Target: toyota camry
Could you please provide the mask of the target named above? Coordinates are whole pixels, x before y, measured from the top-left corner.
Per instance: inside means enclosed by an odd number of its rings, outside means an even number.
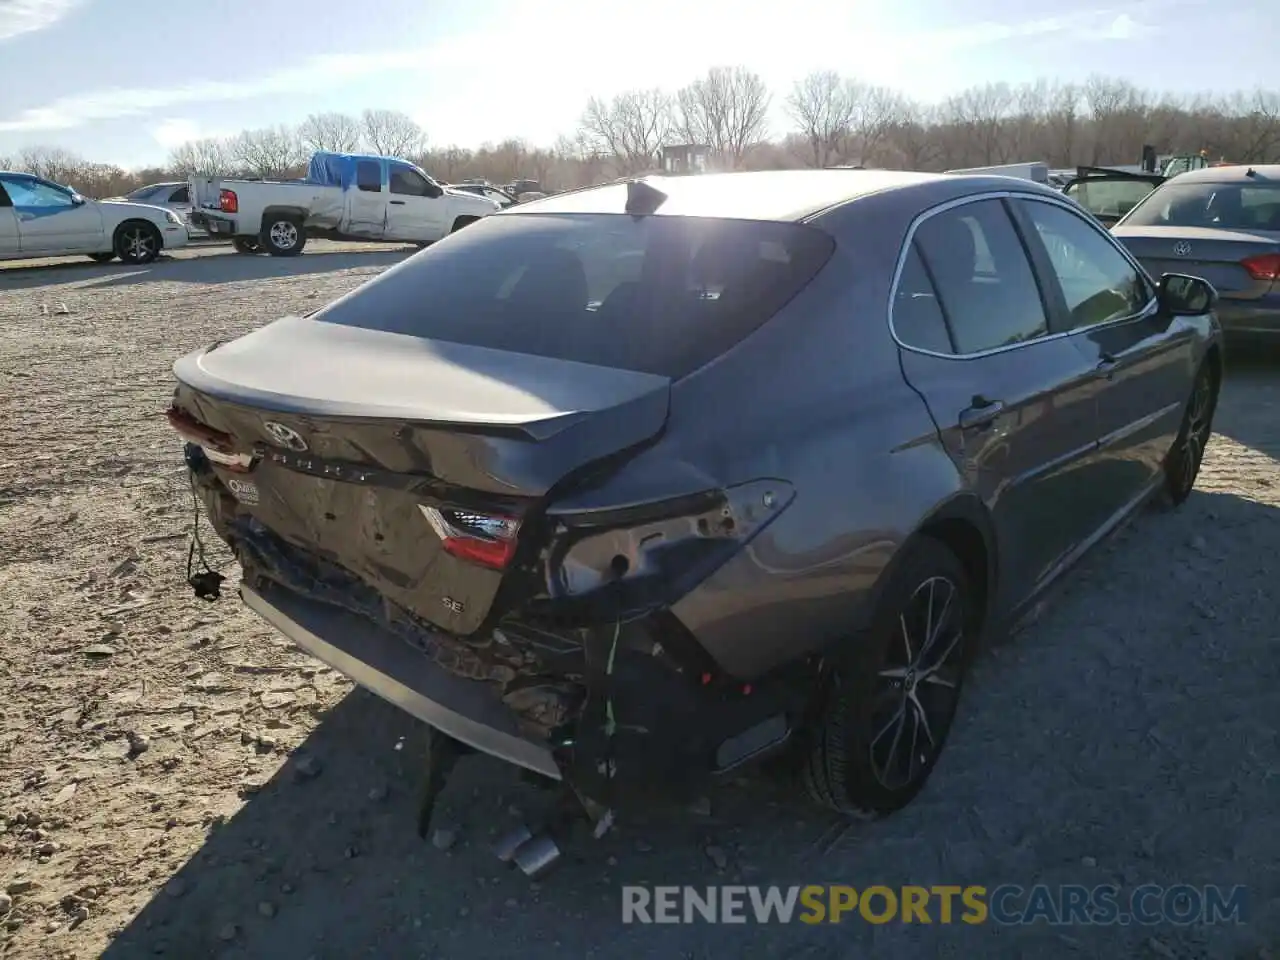
[[[1084,552],[1152,498],[1179,504],[1193,491],[1223,374],[1213,286],[1190,275],[1151,276],[1094,218],[1050,188],[1010,178],[854,170],[815,170],[633,179],[514,206],[452,235],[310,315],[286,317],[179,359],[170,422],[180,435],[199,502],[240,563],[242,602],[307,651],[424,722],[443,741],[495,756],[567,787],[601,818],[657,786],[671,790],[782,753],[815,800],[847,815],[887,814],[912,800],[939,761],[971,657],[985,638],[1012,627]],[[216,596],[217,575],[193,573],[196,590]]]

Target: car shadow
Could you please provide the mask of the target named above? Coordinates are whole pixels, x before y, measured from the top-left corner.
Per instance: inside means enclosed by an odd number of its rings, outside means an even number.
[[[1196,492],[1179,512],[1145,511],[1123,535],[1090,556],[1036,627],[977,660],[947,754],[926,789],[906,810],[879,822],[846,822],[801,802],[779,776],[757,773],[714,788],[707,811],[672,805],[623,822],[599,842],[587,838],[538,884],[497,861],[490,848],[496,835],[546,799],[507,766],[483,756],[461,760],[441,798],[434,826],[456,829],[457,842],[446,851],[414,834],[423,738],[417,722],[365,692],[356,689],[329,712],[297,752],[226,822],[212,824],[202,847],[109,945],[104,960],[147,957],[298,958],[481,956],[488,958],[589,957],[912,957],[947,953],[963,933],[965,952],[989,956],[1137,956],[1159,928],[966,925],[966,929],[906,924],[623,925],[621,884],[934,884],[1187,882],[1228,857],[1232,869],[1212,882],[1250,885],[1263,902],[1280,894],[1272,865],[1280,855],[1280,818],[1267,802],[1269,773],[1250,758],[1269,749],[1266,710],[1280,671],[1267,627],[1276,609],[1254,609],[1265,579],[1256,558],[1280,552],[1280,517],[1275,509],[1234,495]],[[1203,609],[1196,590],[1225,582],[1243,593],[1230,603],[1210,590]],[[1135,617],[1132,595],[1145,586],[1143,612]],[[1278,934],[1256,927],[1226,935]]]
[[[196,257],[163,257],[146,266],[132,266],[116,263],[106,265],[72,262],[0,270],[0,293],[11,291],[75,283],[85,290],[159,282],[180,282],[210,284],[248,281],[331,272],[363,267],[384,268],[398,263],[416,251],[401,245],[382,250],[306,252],[295,258],[237,255],[229,249]]]
[[[1280,459],[1280,423],[1272,416],[1259,416],[1257,407],[1261,399],[1269,411],[1272,403],[1280,404],[1280,345],[1252,344],[1247,350],[1227,344],[1226,375],[1214,421],[1214,431],[1274,459]],[[1237,395],[1248,397],[1248,402],[1233,402]]]

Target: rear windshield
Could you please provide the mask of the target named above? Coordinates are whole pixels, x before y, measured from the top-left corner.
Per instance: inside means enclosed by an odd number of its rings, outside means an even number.
[[[1133,211],[1125,221],[1124,226],[1210,227],[1222,229],[1280,231],[1280,183],[1215,183],[1203,182],[1185,183],[1169,182]]]
[[[794,223],[601,214],[525,214],[487,217],[399,265],[313,315],[319,321],[563,359],[678,378],[712,361],[759,327],[809,282],[830,256],[835,241],[820,230]]]

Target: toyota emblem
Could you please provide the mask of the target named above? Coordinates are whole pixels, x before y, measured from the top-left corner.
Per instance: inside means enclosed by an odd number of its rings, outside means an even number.
[[[1181,257],[1189,256],[1191,253],[1191,244],[1187,241],[1180,241],[1174,244],[1173,250],[1174,254]]]
[[[299,433],[286,425],[273,421],[266,421],[263,426],[266,432],[277,445],[296,452],[304,452],[308,450],[308,445]]]

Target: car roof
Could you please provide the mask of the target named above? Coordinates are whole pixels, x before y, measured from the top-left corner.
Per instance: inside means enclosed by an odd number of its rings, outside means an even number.
[[[1168,183],[1246,183],[1280,182],[1280,164],[1235,164],[1228,166],[1208,167],[1184,172],[1170,179]]]
[[[744,172],[674,176],[655,175],[643,179],[669,196],[656,210],[656,215],[686,216],[773,221],[801,221],[860,196],[906,187],[963,179],[952,175],[882,170],[819,169]],[[621,181],[539,199],[504,212],[503,216],[537,213],[624,213],[627,193],[626,181]],[[1004,181],[1008,178],[972,177],[976,181]]]

